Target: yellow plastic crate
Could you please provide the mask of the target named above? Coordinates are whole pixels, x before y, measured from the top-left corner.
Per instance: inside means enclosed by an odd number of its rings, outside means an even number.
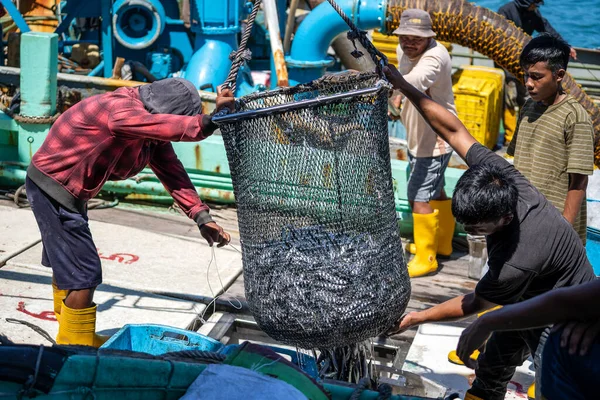
[[[502,69],[480,66],[464,66],[454,75],[453,89],[458,116],[476,140],[488,148],[493,149],[497,142],[501,116],[503,107],[504,73]]]
[[[377,30],[373,31],[372,41],[375,47],[387,56],[388,62],[398,67],[398,62],[396,50],[398,43],[398,36],[394,35],[387,36],[387,35],[382,34]]]

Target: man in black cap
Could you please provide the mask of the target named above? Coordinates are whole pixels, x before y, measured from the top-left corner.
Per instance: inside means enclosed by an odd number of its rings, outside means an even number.
[[[87,202],[98,194],[107,180],[123,180],[136,175],[148,165],[188,217],[195,220],[202,235],[210,245],[225,246],[231,237],[211,219],[208,207],[201,202],[195,188],[171,145],[173,141],[199,142],[211,135],[216,128],[209,115],[202,114],[202,104],[198,91],[191,82],[177,77],[138,87],[123,87],[113,92],[87,98],[66,111],[52,126],[44,142],[33,157],[27,172],[26,185],[27,195],[40,230],[43,244],[42,264],[53,269],[54,311],[60,324],[56,340],[58,344],[73,344],[99,347],[107,338],[96,334],[96,305],[92,302],[95,289],[102,281],[101,263],[88,225]],[[226,108],[233,110],[233,93],[229,90],[225,90],[217,96],[216,111]]]

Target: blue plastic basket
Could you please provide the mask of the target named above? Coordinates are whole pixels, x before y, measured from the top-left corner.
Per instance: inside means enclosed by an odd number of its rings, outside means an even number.
[[[161,355],[166,353],[187,350],[191,350],[212,351],[217,352],[223,348],[223,344],[216,340],[198,333],[182,329],[160,325],[142,324],[144,325],[125,325],[114,335],[100,347],[103,349],[126,350],[147,353],[153,355]]]

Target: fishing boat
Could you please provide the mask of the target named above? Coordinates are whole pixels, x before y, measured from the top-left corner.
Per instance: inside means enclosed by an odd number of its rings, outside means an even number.
[[[48,1],[35,3],[1,1],[7,12],[1,19],[5,35],[0,53],[0,82],[4,85],[0,118],[0,188],[8,190],[22,186],[29,161],[59,114],[83,98],[126,86],[138,86],[157,79],[180,75],[197,85],[207,113],[213,111],[217,86],[224,81],[231,65],[229,54],[236,49],[248,9],[243,1],[231,0],[218,3],[200,0],[190,1],[187,20],[176,0],[93,2],[70,0],[63,2]],[[188,330],[167,341],[180,344],[181,335],[198,334],[215,348],[196,350],[205,352],[184,356],[180,347],[158,355],[146,347],[158,335],[148,333],[151,320],[143,321],[147,332],[139,335],[141,348],[106,348],[98,350],[18,344],[0,345],[0,395],[10,397],[84,398],[102,396],[114,398],[180,398],[209,365],[230,365],[232,354],[249,341],[262,344],[264,350],[296,375],[311,392],[337,399],[350,399],[362,390],[361,399],[376,398],[384,394],[338,380],[330,381],[316,373],[316,355],[280,345],[261,332],[242,303],[239,309],[226,300],[216,300],[216,293],[195,294],[188,286],[165,290],[151,284],[135,293],[141,300],[145,293],[206,305],[215,300],[219,306],[204,323],[183,319],[177,323]],[[313,11],[299,10],[292,0],[287,18],[285,1],[264,1],[271,10],[260,14],[250,45],[254,58],[239,74],[237,97],[287,84],[294,85],[345,69],[372,69],[368,61],[347,56],[358,45],[341,36],[348,28],[335,12],[322,1],[310,1]],[[200,143],[175,145],[177,153],[203,200],[227,206],[235,204],[230,172],[222,137],[217,134]],[[414,333],[404,341],[376,338],[371,341],[378,381],[390,385],[394,399],[443,398],[454,395],[437,382],[403,369]],[[494,60],[510,67],[516,53],[488,54],[489,43],[478,41],[482,32],[463,36],[457,27],[439,34],[451,50],[457,85],[465,71],[474,71],[482,85],[503,73],[494,67]],[[415,0],[364,1],[347,0],[337,1],[361,29],[370,30],[372,41],[394,61],[396,38],[386,36],[397,26],[401,10],[419,3]],[[411,236],[412,218],[406,195],[407,153],[401,124],[390,121],[390,155],[396,207],[401,234]],[[105,184],[103,199],[170,205],[172,200],[149,168],[133,179]],[[475,282],[466,278],[469,265],[449,264],[440,274],[442,282],[425,283],[413,290],[415,309],[473,289]],[[591,111],[600,97],[600,81],[595,77],[600,67],[600,51],[577,48],[579,59],[568,67]],[[40,244],[29,239],[4,258],[0,252],[0,278],[9,283],[38,278],[48,285],[48,272],[29,261],[12,262]],[[492,148],[502,143],[501,108],[502,85],[496,85],[494,104],[482,101],[478,115],[487,122],[481,129],[481,141]],[[440,21],[473,21],[480,30],[493,13],[457,0],[445,2],[446,8],[429,10]],[[588,237],[588,256],[600,274],[600,221],[593,216],[600,195],[597,173],[591,178],[588,194],[592,217]],[[138,253],[114,250],[100,256],[115,274],[108,281],[115,289],[133,290],[135,285],[116,273],[117,268],[136,266]],[[17,315],[51,327],[57,322],[44,320],[48,308],[29,299],[21,293],[9,293],[20,301],[9,309]],[[454,158],[445,176],[449,194],[466,167],[460,159]],[[523,34],[499,20],[497,27],[505,26],[502,36],[518,47],[525,40]],[[221,291],[237,293],[242,298],[243,277],[232,273]],[[236,217],[234,209],[220,211],[235,233]],[[183,235],[170,226],[182,221],[173,219],[161,227],[166,235]],[[475,248],[476,244],[466,242],[461,226],[457,226],[456,241]],[[126,302],[106,293],[103,304]],[[127,332],[126,318],[120,317],[118,329]],[[135,203],[128,212],[145,214]],[[116,226],[105,227],[107,232],[117,232]],[[115,241],[134,234],[129,230]],[[465,124],[472,122],[463,114]]]

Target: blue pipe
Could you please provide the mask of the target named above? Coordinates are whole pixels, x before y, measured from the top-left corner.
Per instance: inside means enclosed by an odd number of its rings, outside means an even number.
[[[327,51],[334,38],[341,33],[349,30],[348,26],[327,1],[315,8],[300,25],[294,36],[290,54],[286,59],[289,69],[290,84],[306,82],[318,78],[324,74],[327,67],[333,65],[333,60],[327,56]],[[336,2],[351,19],[358,28],[365,30],[378,28],[383,30],[385,23],[386,0],[337,0]]]
[[[101,75],[101,74],[104,69],[104,61],[102,60],[93,70],[88,73],[88,76],[97,76]]]
[[[236,35],[234,34],[222,35],[204,36],[197,39],[195,48],[198,49],[192,56],[187,66],[183,77],[191,82],[198,88],[206,84],[211,84],[215,91],[218,86],[224,83],[231,67],[231,62],[229,58],[230,53],[237,48]]]

